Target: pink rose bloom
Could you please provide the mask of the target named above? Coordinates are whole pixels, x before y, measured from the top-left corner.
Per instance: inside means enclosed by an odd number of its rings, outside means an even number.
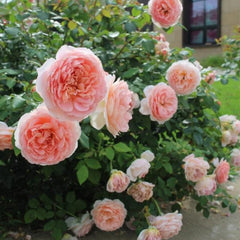
[[[198,197],[199,196],[203,196],[214,195],[212,194],[216,191],[217,183],[216,185],[215,175],[207,175],[209,176],[205,176],[199,181],[198,181],[194,187],[194,188],[197,192]]]
[[[130,186],[127,191],[127,194],[132,196],[135,200],[135,201],[140,202],[144,202],[142,201],[148,200],[152,197],[153,193],[153,189],[155,185],[151,183],[147,182],[140,181],[140,182],[135,183]]]
[[[141,231],[137,239],[138,240],[160,240],[162,239],[160,231],[156,228],[152,226],[151,226],[147,229],[145,229]]]
[[[165,42],[166,40],[165,35],[161,33],[159,35],[154,37],[154,39],[158,40],[159,41]]]
[[[123,172],[119,170],[112,170],[112,173],[107,183],[107,191],[110,192],[115,192],[120,193],[126,190],[130,182],[130,180],[128,176]]]
[[[160,41],[158,41],[155,46],[155,52],[157,55],[161,55],[165,58],[167,57],[170,51],[169,44],[169,42],[165,41],[166,42]]]
[[[56,59],[48,59],[38,70],[38,76],[36,82],[36,90],[44,100],[45,103],[51,114],[55,117],[62,120],[72,120],[80,121],[86,117],[96,109],[97,105],[104,97],[106,93],[105,73],[100,60],[91,50],[84,48],[77,48],[64,45],[58,51],[56,55]]]
[[[0,121],[0,151],[2,151],[6,149],[13,149],[12,143],[11,140],[13,133],[15,129],[16,128],[8,127],[6,123]]]
[[[147,150],[143,152],[140,157],[142,158],[140,159],[146,159],[148,162],[152,162],[153,161],[155,157],[154,153],[153,153],[149,150]]]
[[[210,168],[209,163],[202,158],[198,157],[198,158],[193,155],[195,154],[191,154],[183,159],[184,163],[185,161],[184,168],[185,172],[185,176],[188,181],[196,182],[200,180],[203,177],[207,175],[207,170]]]
[[[239,167],[240,167],[240,150],[235,148],[235,149],[232,150],[231,155],[231,162],[234,166]]]
[[[205,81],[209,84],[213,84],[216,78],[216,71],[211,71],[213,72],[208,73],[206,77],[205,76]]]
[[[222,131],[221,145],[224,147],[230,144],[231,144],[232,138],[231,132],[229,131],[224,131],[223,133]]]
[[[78,237],[82,237],[88,234],[92,228],[94,222],[90,217],[89,213],[87,212],[86,214],[82,215],[81,219],[79,219],[72,217],[67,218],[65,221],[68,228],[70,230]]]
[[[226,182],[228,179],[230,168],[230,167],[229,163],[225,160],[222,159],[218,165],[215,170],[216,180],[219,184]]]
[[[232,128],[233,128],[233,132],[237,135],[240,134],[240,121],[236,119],[233,123]]]
[[[157,26],[159,27],[168,28],[175,25],[178,21],[181,15],[183,9],[182,7],[182,3],[178,0],[150,0],[148,4],[149,12],[152,18],[153,23]]]
[[[195,91],[196,87],[200,84],[201,78],[201,74],[199,69],[193,64],[187,60],[181,60],[172,64],[169,69],[168,69],[166,74],[166,78],[170,86],[175,90],[178,95],[186,95],[190,94]]]
[[[122,227],[123,224],[125,220],[127,213],[123,203],[119,200],[117,199],[113,200],[107,199],[105,197],[105,199],[101,201],[99,200],[94,203],[93,209],[91,212],[91,214],[95,223],[98,228],[104,231],[114,231]]]
[[[143,158],[134,160],[128,168],[127,170],[127,174],[129,177],[131,181],[136,181],[138,177],[139,178],[144,178],[147,173],[148,173],[149,169],[151,166],[149,162],[145,159],[141,159]]]
[[[14,135],[16,147],[18,147],[21,151],[22,156],[28,161],[33,164],[46,165],[51,165],[56,164],[71,156],[77,148],[78,144],[78,140],[81,134],[81,130],[78,122],[72,121],[59,121],[50,115],[45,105],[41,104],[40,106],[29,113],[24,114],[19,121]]]
[[[156,121],[160,124],[162,124],[166,121],[173,117],[173,116],[177,110],[178,104],[178,100],[176,96],[176,94],[172,88],[164,83],[160,82],[162,83],[159,83],[155,86],[150,85],[150,86],[145,87],[144,92],[146,98],[142,99],[141,102],[141,106],[139,110],[141,114],[146,115],[150,115],[150,117],[152,121]]]
[[[118,80],[114,82],[115,76],[107,74],[106,78],[107,86],[107,93],[104,100],[100,102],[95,112],[91,116],[91,125],[95,128],[99,130],[105,125],[110,133],[115,137],[121,132],[126,132],[130,129],[128,123],[132,118],[132,110],[137,104],[137,97],[133,93],[133,92],[129,90],[127,82],[118,79]]]
[[[178,214],[177,210],[176,212],[172,213],[169,213],[162,216],[156,216],[158,217],[152,216],[150,216],[149,219],[150,224],[154,226],[160,231],[163,240],[164,239],[168,239],[178,234],[181,229],[182,225],[182,214]]]

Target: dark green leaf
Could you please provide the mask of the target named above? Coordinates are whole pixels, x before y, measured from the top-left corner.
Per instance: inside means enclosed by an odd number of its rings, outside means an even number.
[[[94,159],[86,159],[85,162],[88,167],[92,169],[97,169],[101,168],[101,165],[98,160]]]
[[[45,224],[44,227],[44,231],[51,231],[53,228],[54,230],[54,228],[56,224],[55,220],[51,220]]]
[[[107,147],[105,151],[105,153],[106,157],[110,160],[113,160],[115,155],[115,153],[112,147]]]
[[[83,165],[78,169],[77,174],[77,176],[79,184],[81,185],[88,179],[89,171],[88,173],[88,168],[84,165]]]
[[[113,146],[113,148],[118,152],[131,152],[131,150],[125,143],[121,142],[118,143]]]
[[[69,192],[68,191],[66,198],[66,202],[71,203],[73,203],[75,201],[76,197],[75,192],[73,191]]]
[[[37,217],[37,213],[36,210],[32,209],[31,209],[27,211],[24,216],[24,220],[26,224],[33,222]]]
[[[80,139],[79,139],[81,144],[83,144],[81,145],[88,149],[90,148],[89,141],[89,139],[87,135],[82,131],[81,134]]]

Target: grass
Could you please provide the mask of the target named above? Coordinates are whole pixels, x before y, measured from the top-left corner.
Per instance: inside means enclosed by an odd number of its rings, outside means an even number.
[[[214,56],[210,56],[201,60],[200,63],[204,68],[206,68],[210,66],[212,67],[216,67],[220,68],[221,66],[224,62],[224,57],[221,55],[218,55]]]
[[[227,114],[232,115],[236,115],[239,120],[240,118],[240,80],[238,81],[236,81],[232,80],[227,83],[229,84],[224,85],[220,82],[215,82],[213,85],[214,88],[216,92],[216,95],[221,103],[220,112],[221,115]]]

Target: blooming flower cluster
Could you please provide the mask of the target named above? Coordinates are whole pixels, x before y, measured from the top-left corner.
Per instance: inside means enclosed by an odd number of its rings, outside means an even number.
[[[221,159],[220,163],[218,158],[217,158],[213,160],[213,164],[215,167],[214,173],[210,175],[207,175],[207,172],[210,167],[209,163],[206,161],[201,157],[195,157],[194,154],[190,154],[183,159],[185,176],[188,181],[191,181],[196,183],[194,187],[196,191],[198,196],[204,196],[211,195],[215,192],[217,187],[217,183],[221,184],[227,181],[228,179],[230,167],[229,163],[225,160]]]
[[[170,51],[169,44],[168,40],[167,42],[165,37],[162,33],[158,36],[154,37],[158,42],[155,45],[155,52],[158,56],[159,55],[163,57],[163,59],[167,59],[168,56]]]
[[[10,127],[8,127],[6,123],[2,122],[0,122],[0,151],[2,151],[6,149],[13,149],[12,143],[11,140],[14,130],[14,128]]]
[[[240,133],[240,121],[238,120],[237,120],[236,116],[232,115],[224,115],[219,118],[220,120],[222,135],[222,140],[221,138],[222,146],[224,147],[228,145],[235,145],[238,141],[238,137]]]

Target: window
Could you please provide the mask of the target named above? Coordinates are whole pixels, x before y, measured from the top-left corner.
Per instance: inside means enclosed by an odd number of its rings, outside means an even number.
[[[185,27],[189,30],[187,31],[184,30],[184,35],[183,33],[184,38],[183,40],[185,45],[212,45],[216,44],[215,39],[220,37],[220,0],[184,0],[184,7],[185,9],[183,13],[183,22]]]

